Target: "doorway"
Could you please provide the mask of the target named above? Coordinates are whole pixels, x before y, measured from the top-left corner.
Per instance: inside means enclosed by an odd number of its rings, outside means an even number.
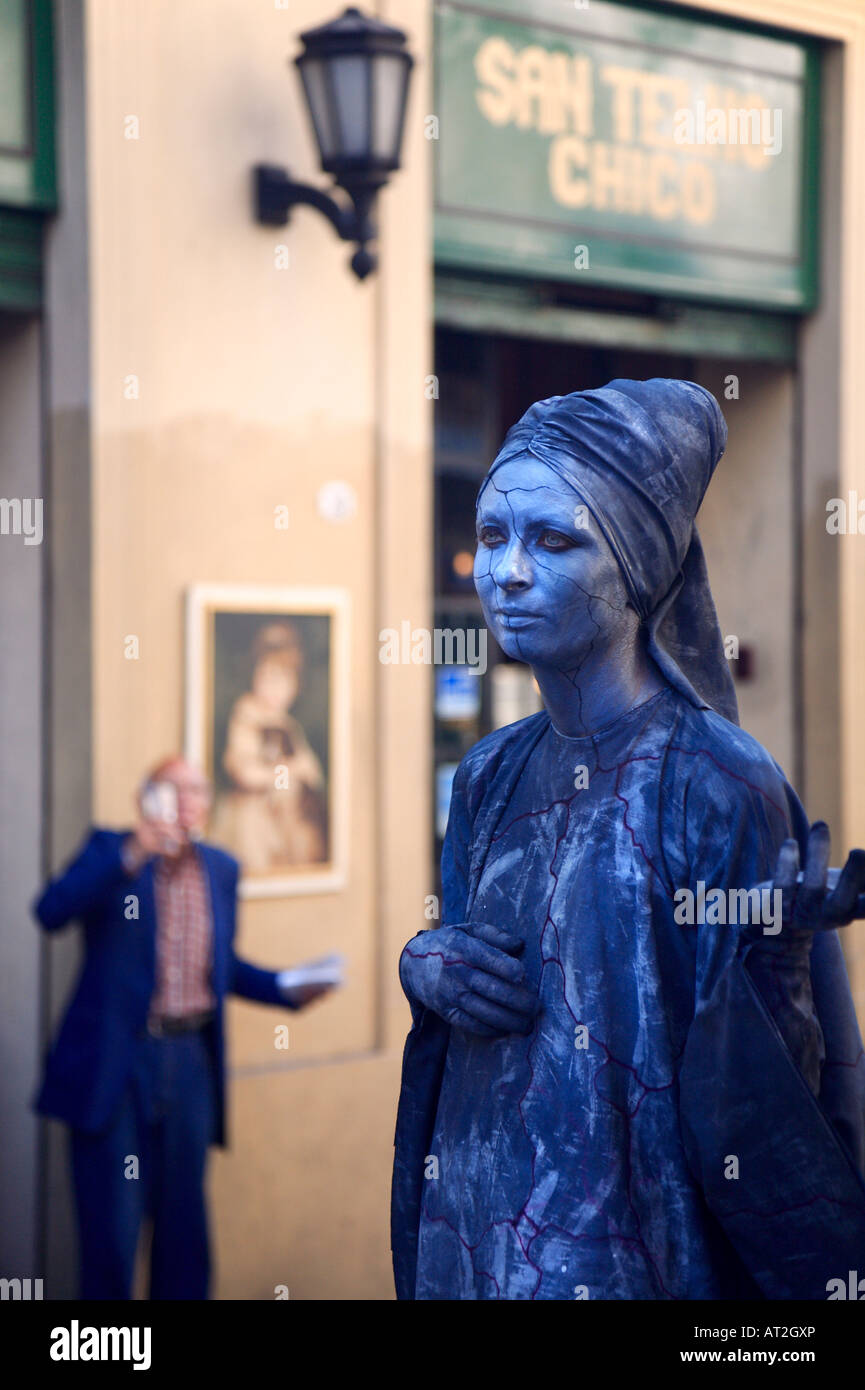
[[[478,488],[508,429],[535,400],[599,387],[616,378],[670,377],[696,381],[716,395],[729,427],[728,445],[698,518],[716,605],[736,685],[742,725],[764,744],[792,778],[798,772],[797,654],[798,496],[795,437],[795,374],[789,362],[732,360],[703,354],[651,351],[466,330],[441,324],[436,329],[435,527],[434,558],[435,628],[467,631],[466,650],[484,650],[479,634],[486,631],[472,576],[475,545],[475,502]],[[454,772],[461,758],[483,736],[542,707],[530,668],[509,660],[488,635],[485,667],[435,666],[434,728],[434,855],[436,882]]]

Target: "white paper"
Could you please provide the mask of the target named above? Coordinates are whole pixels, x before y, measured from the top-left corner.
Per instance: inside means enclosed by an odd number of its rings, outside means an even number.
[[[344,984],[345,957],[339,953],[332,953],[325,956],[282,971],[278,973],[278,985],[281,990],[310,985],[330,984],[338,987]]]

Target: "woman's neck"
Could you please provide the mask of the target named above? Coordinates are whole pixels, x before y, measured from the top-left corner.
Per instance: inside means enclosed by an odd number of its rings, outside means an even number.
[[[556,730],[563,735],[573,737],[587,736],[605,727],[633,708],[645,702],[665,687],[665,680],[641,643],[634,643],[625,651],[588,653],[576,671],[569,672],[549,667],[532,668],[546,709]]]

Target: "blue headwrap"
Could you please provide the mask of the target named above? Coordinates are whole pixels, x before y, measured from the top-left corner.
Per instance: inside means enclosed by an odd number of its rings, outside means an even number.
[[[700,708],[712,708],[733,723],[738,723],[737,701],[717,619],[695,517],[727,439],[726,423],[713,395],[692,382],[658,378],[646,381],[614,380],[604,388],[549,398],[535,403],[510,430],[487,475],[487,480],[504,464],[529,453],[559,474],[587,507],[618,560],[632,602],[647,631],[649,653],[669,682]]]

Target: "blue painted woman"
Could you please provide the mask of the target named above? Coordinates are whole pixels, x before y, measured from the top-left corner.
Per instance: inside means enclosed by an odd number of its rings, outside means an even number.
[[[545,711],[490,734],[469,751],[456,774],[443,852],[443,925],[415,936],[402,953],[399,973],[414,1017],[404,1056],[392,1199],[392,1240],[398,1297],[412,1299],[601,1299],[826,1298],[832,1281],[865,1264],[865,1061],[836,928],[864,914],[865,854],[854,850],[841,873],[830,869],[828,828],[809,824],[797,797],[770,755],[741,728],[694,518],[727,439],[715,398],[688,381],[616,381],[603,388],[540,401],[510,430],[478,493],[475,581],[488,626],[506,653],[532,667]]]

